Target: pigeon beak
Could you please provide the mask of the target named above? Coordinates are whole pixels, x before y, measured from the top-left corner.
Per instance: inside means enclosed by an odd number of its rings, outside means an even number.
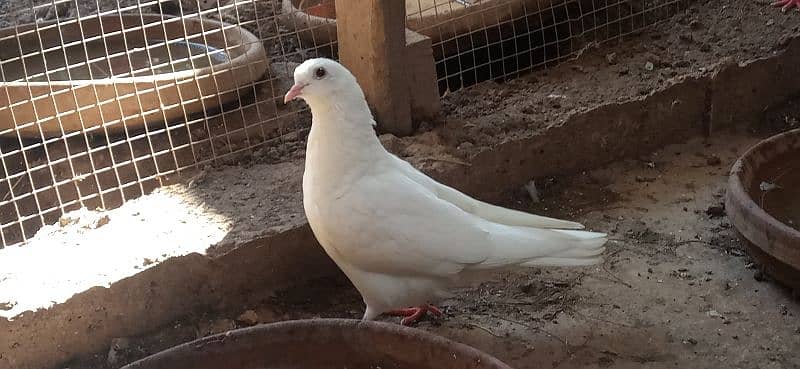
[[[287,93],[285,94],[284,99],[284,104],[285,104],[295,99],[301,94],[302,90],[306,85],[306,84],[299,83],[295,83]]]

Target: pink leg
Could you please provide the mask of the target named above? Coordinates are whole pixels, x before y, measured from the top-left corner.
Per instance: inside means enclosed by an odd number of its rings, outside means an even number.
[[[401,321],[401,325],[407,326],[411,325],[417,322],[424,316],[426,312],[429,312],[436,316],[442,316],[443,314],[441,310],[436,307],[432,305],[425,305],[427,306],[414,307],[395,310],[390,311],[385,314],[396,316],[401,316],[405,317]]]
[[[773,6],[780,6],[784,12],[791,9],[792,7],[796,7],[800,10],[800,0],[778,0],[772,3]]]

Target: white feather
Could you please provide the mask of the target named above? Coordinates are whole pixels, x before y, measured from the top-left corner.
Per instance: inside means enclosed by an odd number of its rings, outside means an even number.
[[[311,107],[313,119],[308,141],[303,186],[305,211],[313,232],[322,246],[358,289],[367,307],[364,319],[370,319],[388,310],[425,304],[448,296],[447,288],[472,274],[514,266],[567,266],[590,265],[600,261],[606,239],[606,234],[581,231],[581,224],[506,209],[476,200],[452,188],[439,183],[385,150],[372,129],[374,122],[362,92],[352,75],[338,63],[325,59],[312,59],[300,65],[295,72],[295,83],[305,85],[301,96]],[[314,78],[318,68],[326,68],[326,78]]]

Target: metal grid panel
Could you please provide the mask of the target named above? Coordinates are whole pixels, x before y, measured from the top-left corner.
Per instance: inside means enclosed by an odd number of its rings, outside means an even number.
[[[172,174],[202,164],[236,162],[259,152],[265,146],[281,145],[286,134],[304,134],[310,119],[298,104],[283,106],[280,96],[289,88],[294,64],[315,56],[336,57],[335,0],[173,0],[0,0],[0,61],[0,76],[6,83],[0,94],[0,247],[26,241],[44,224],[56,223],[62,213],[79,207],[112,208],[170,182]],[[440,93],[450,92],[487,79],[501,80],[578,55],[590,44],[623,38],[655,24],[686,7],[687,0],[406,0],[407,27],[432,38]],[[262,46],[267,55],[234,62],[254,46]],[[193,68],[207,70],[187,76],[181,72]]]
[[[437,65],[440,92],[452,91],[486,80],[503,80],[515,77],[525,71],[559,62],[579,54],[583,48],[594,43],[618,40],[652,26],[685,8],[688,0],[407,0],[408,27],[432,38]]]
[[[0,57],[0,75],[6,83],[0,93],[0,247],[27,241],[42,225],[57,222],[62,212],[84,207],[109,209],[168,183],[174,173],[200,164],[236,162],[267,145],[279,145],[285,135],[308,127],[309,121],[297,105],[285,107],[281,96],[290,85],[294,64],[313,56],[332,56],[335,52],[335,37],[315,40],[326,29],[282,9],[281,0],[191,1],[42,0],[17,2],[0,0]],[[261,46],[267,55],[249,59],[246,53],[257,53]]]

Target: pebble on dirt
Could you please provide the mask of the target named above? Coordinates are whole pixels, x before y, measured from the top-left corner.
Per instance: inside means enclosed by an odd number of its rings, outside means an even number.
[[[236,321],[247,326],[251,326],[255,325],[259,323],[259,317],[257,313],[253,310],[246,310],[241,314],[237,317]]]
[[[106,361],[109,367],[116,367],[125,361],[124,354],[130,347],[130,341],[126,338],[114,338],[111,342]]]

